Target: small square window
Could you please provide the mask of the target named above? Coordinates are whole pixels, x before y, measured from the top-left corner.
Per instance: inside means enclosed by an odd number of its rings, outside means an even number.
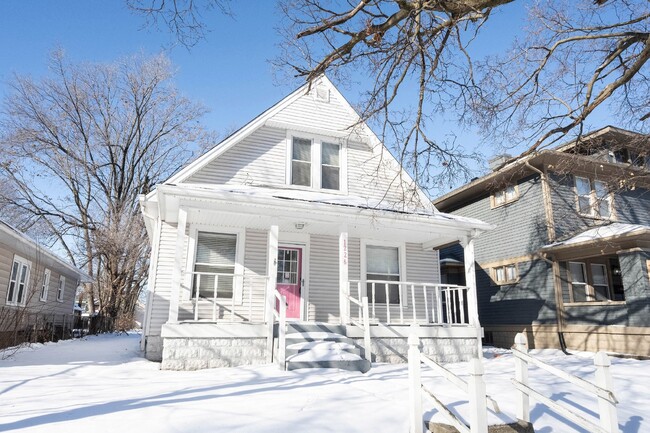
[[[507,265],[500,266],[493,268],[493,279],[496,284],[510,284],[516,282],[518,278],[517,264],[509,264]]]
[[[505,188],[495,192],[492,196],[491,204],[493,208],[498,207],[505,204],[516,201],[519,197],[518,187],[515,185],[510,185]]]

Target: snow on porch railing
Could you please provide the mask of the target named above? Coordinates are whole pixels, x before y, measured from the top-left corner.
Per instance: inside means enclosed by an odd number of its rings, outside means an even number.
[[[527,338],[524,334],[520,333],[515,336],[515,345],[512,350],[515,360],[515,377],[512,381],[518,391],[517,418],[530,423],[530,396],[547,406],[556,413],[593,433],[613,433],[619,431],[616,406],[618,402],[613,393],[613,386],[611,373],[609,369],[611,363],[608,356],[603,352],[598,352],[594,358],[596,385],[548,364],[529,355]],[[599,414],[599,425],[586,419],[575,410],[561,405],[532,388],[528,380],[528,369],[529,363],[553,375],[577,386],[596,397],[598,401],[598,410],[592,412]]]
[[[225,273],[201,272],[190,272],[192,279],[191,285],[192,289],[192,311],[194,320],[208,319],[214,321],[221,319],[229,319],[233,322],[238,321],[253,321],[253,294],[254,286],[259,285],[261,291],[269,278],[265,276]],[[200,312],[202,306],[211,306],[211,315],[207,317],[202,316]],[[202,286],[201,281],[213,278],[213,282],[206,287]]]
[[[423,393],[430,397],[436,409],[461,433],[487,433],[487,401],[489,400],[496,414],[500,412],[497,403],[486,394],[486,386],[483,378],[484,370],[481,360],[476,358],[470,360],[469,367],[469,380],[466,381],[430,358],[419,350],[420,341],[417,335],[418,325],[413,323],[411,333],[408,339],[409,348],[408,352],[410,433],[419,433],[426,431],[424,425],[422,401]],[[423,385],[421,379],[421,372],[422,364],[430,368],[468,395],[469,409],[469,419],[470,425],[468,426],[451,411],[436,397],[434,393]]]
[[[390,324],[401,324],[422,322],[426,323],[452,325],[469,325],[468,304],[468,287],[455,285],[411,282],[380,280],[349,280],[349,287],[350,292],[356,286],[357,299],[368,297],[370,317],[372,321]],[[361,319],[361,307],[357,318]],[[345,296],[345,292],[339,295]]]
[[[368,298],[365,297],[358,299],[350,295],[350,288],[348,284],[347,289],[347,293],[343,293],[341,296],[345,299],[345,306],[350,312],[350,304],[356,305],[358,309],[358,319],[356,320],[351,317],[349,318],[349,322],[353,325],[358,327],[363,331],[364,339],[364,358],[372,363],[372,352],[370,332],[369,309]]]

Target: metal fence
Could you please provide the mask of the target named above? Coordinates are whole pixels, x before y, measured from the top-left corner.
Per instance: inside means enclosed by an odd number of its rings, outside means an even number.
[[[43,312],[32,312],[28,309],[0,307],[0,349],[19,345],[25,343],[37,343],[54,342],[65,339],[78,338],[90,334],[95,334],[103,332],[109,332],[114,330],[114,322],[112,318],[100,316],[87,317],[76,314],[62,314]]]

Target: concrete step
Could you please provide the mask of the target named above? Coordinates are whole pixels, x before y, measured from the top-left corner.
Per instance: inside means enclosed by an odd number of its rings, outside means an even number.
[[[349,338],[344,335],[336,333],[324,331],[313,331],[311,332],[295,332],[286,334],[287,344],[292,344],[296,342],[306,341],[310,342],[317,341],[333,341],[344,342],[354,344],[353,340]]]
[[[295,370],[305,368],[336,368],[349,371],[358,371],[362,373],[365,373],[370,370],[372,364],[368,361],[363,359],[357,360],[341,360],[319,361],[293,361],[287,363],[287,370]]]
[[[310,351],[318,353],[338,353],[345,352],[354,354],[360,356],[361,352],[361,349],[353,344],[345,342],[333,341],[302,341],[287,345],[286,350],[286,354],[287,356]]]
[[[319,322],[287,322],[287,333],[304,332],[328,332],[342,335],[346,335],[346,327],[341,325],[332,324]]]

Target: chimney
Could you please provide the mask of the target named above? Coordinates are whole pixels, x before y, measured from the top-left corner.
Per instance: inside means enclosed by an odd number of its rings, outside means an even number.
[[[496,155],[490,159],[488,161],[489,166],[492,171],[496,171],[501,165],[507,161],[512,158],[512,156],[508,154],[504,153],[505,154],[500,154]]]

